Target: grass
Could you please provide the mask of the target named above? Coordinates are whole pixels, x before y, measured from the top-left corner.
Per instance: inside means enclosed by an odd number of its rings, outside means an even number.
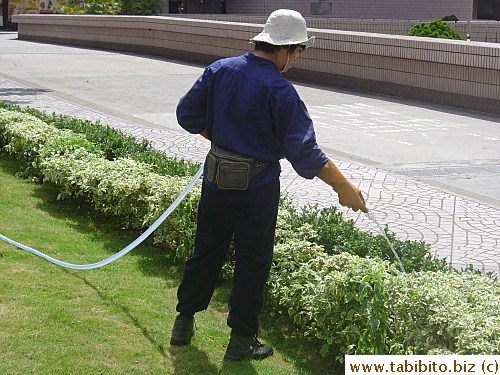
[[[197,315],[197,333],[191,345],[186,347],[170,347],[169,342],[171,327],[175,317],[176,291],[181,276],[171,270],[171,263],[166,252],[154,247],[147,241],[122,258],[102,268],[91,270],[71,270],[58,266],[0,240],[0,375],[37,374],[187,374],[191,375],[212,374],[288,374],[324,374],[328,372],[328,366],[305,339],[286,333],[275,319],[263,314],[262,340],[274,346],[276,355],[263,361],[246,361],[239,363],[226,363],[222,360],[230,331],[225,322],[228,287],[218,288],[209,309]],[[97,219],[76,202],[57,201],[57,189],[50,185],[36,185],[15,177],[20,163],[0,153],[0,233],[61,260],[79,264],[93,263],[107,257],[123,248],[135,238],[136,234],[113,230]]]

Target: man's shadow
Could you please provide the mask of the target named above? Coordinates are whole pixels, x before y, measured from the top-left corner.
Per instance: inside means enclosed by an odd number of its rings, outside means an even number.
[[[233,362],[223,361],[220,373],[222,375],[256,375],[257,372],[252,364],[252,360],[245,360],[240,362]]]
[[[174,368],[174,375],[207,374],[218,374],[218,369],[209,361],[208,356],[205,352],[199,349],[194,345],[188,345],[186,346],[170,346],[169,350]]]
[[[222,361],[222,365],[221,368],[210,362],[207,353],[200,349],[195,345],[191,344],[186,346],[170,346],[169,349],[174,367],[174,371],[173,375],[215,375],[219,374],[228,375],[256,375],[257,373],[250,360],[247,360],[239,362],[230,362]]]

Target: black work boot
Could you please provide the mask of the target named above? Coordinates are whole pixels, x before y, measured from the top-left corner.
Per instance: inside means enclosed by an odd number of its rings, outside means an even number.
[[[171,345],[182,346],[189,344],[194,334],[194,317],[187,317],[178,315],[175,320],[172,332],[170,343]]]
[[[251,359],[260,360],[265,358],[273,354],[273,350],[271,346],[266,344],[262,344],[257,340],[257,336],[251,337],[244,337],[231,333],[230,340],[223,360],[232,361],[239,361],[247,359]]]

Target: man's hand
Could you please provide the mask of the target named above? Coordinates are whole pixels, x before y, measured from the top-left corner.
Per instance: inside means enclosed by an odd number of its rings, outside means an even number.
[[[360,189],[359,189],[347,180],[345,182],[337,186],[334,190],[338,193],[339,199],[339,203],[343,206],[349,207],[356,212],[359,210],[366,213],[368,212],[366,205],[365,200],[362,193]]]
[[[368,212],[365,201],[361,191],[356,187],[347,179],[333,162],[334,161],[329,160],[318,173],[316,176],[332,187],[337,193],[339,197],[339,203],[344,206],[351,208],[355,213],[359,210],[366,213]]]

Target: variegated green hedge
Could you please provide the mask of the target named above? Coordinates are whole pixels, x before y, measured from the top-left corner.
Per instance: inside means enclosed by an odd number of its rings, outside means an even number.
[[[68,130],[62,130],[49,125],[30,115],[0,109],[0,141],[5,151],[28,162],[31,172],[39,179],[56,184],[60,190],[59,198],[74,197],[82,198],[97,211],[112,218],[125,228],[141,229],[153,223],[175,199],[185,187],[191,177],[162,176],[153,172],[151,166],[130,159],[120,158],[111,161],[102,157],[102,152],[82,135]],[[154,242],[175,250],[179,258],[184,259],[192,250],[195,222],[195,208],[200,192],[199,183],[181,204],[154,233]]]
[[[404,274],[398,271],[395,266],[378,259],[363,258],[349,254],[327,255],[322,247],[310,242],[292,238],[275,246],[275,264],[268,283],[268,298],[271,302],[274,313],[289,315],[308,337],[322,342],[322,354],[335,356],[340,362],[345,354],[427,354],[500,355],[500,282],[484,276],[463,272],[415,272]]]

